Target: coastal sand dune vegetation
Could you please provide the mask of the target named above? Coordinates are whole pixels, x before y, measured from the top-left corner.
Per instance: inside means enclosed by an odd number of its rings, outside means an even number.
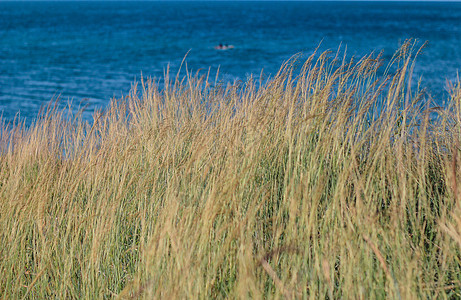
[[[314,54],[303,61],[293,59],[283,65],[278,74],[266,81],[251,79],[233,84],[220,83],[207,74],[172,75],[167,71],[162,82],[151,79],[135,84],[126,99],[112,101],[105,111],[95,113],[91,123],[51,105],[30,125],[4,124],[0,130],[0,299],[36,299],[59,298],[179,299],[190,298],[369,299],[459,298],[461,293],[461,86],[459,81],[451,84],[446,106],[438,108],[411,77],[419,49],[415,41],[407,41],[395,54],[387,67],[378,53],[359,58],[348,58],[343,52]]]

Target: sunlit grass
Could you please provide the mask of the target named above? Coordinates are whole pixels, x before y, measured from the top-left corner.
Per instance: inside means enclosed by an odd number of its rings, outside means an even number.
[[[317,298],[344,299],[397,298],[461,298],[461,170],[460,157],[461,87],[459,81],[452,87],[448,108],[433,107],[424,94],[410,83],[417,47],[410,41],[397,51],[388,70],[382,69],[380,56],[373,55],[353,60],[345,59],[340,53],[313,55],[301,67],[292,61],[284,65],[276,76],[267,82],[251,81],[222,86],[207,76],[188,75],[183,79],[166,74],[161,90],[154,80],[139,83],[125,100],[113,101],[104,113],[96,113],[91,125],[51,107],[31,126],[4,126],[0,130],[0,298],[143,298],[147,299],[216,298]]]

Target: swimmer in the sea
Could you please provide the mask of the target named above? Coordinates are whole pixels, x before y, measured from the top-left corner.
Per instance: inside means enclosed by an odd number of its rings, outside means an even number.
[[[235,47],[232,45],[225,44],[224,46],[221,42],[220,44],[214,47],[217,50],[225,50],[232,49]]]

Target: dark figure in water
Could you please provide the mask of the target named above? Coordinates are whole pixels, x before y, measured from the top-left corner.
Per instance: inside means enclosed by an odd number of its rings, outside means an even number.
[[[214,47],[215,49],[220,50],[225,50],[232,49],[235,47],[232,45],[225,44],[224,46],[221,42],[220,44]]]

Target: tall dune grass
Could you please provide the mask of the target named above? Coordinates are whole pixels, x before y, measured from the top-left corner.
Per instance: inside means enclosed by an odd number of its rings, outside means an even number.
[[[96,113],[91,125],[51,106],[32,126],[3,126],[0,132],[0,299],[86,298],[158,299],[207,298],[370,299],[461,298],[461,86],[459,81],[451,89],[448,108],[433,107],[423,91],[416,89],[411,79],[417,49],[411,40],[400,48],[387,68],[382,67],[379,55],[370,55],[357,60],[326,53],[311,56],[300,66],[291,60],[268,82],[250,80],[232,85],[219,85],[207,76],[187,74],[184,79],[165,74],[162,90],[153,79],[135,85],[127,99],[112,102],[104,113]]]

